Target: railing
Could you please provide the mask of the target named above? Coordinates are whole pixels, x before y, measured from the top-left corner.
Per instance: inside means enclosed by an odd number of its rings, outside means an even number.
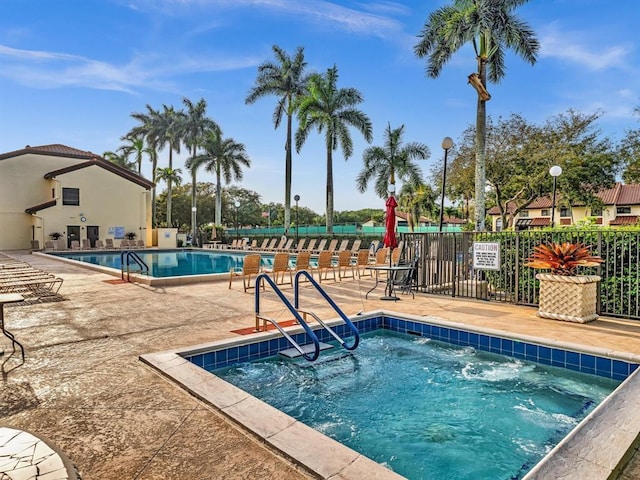
[[[598,290],[598,313],[604,315],[640,319],[640,230],[606,229],[600,230],[559,229],[555,230],[508,232],[420,233],[400,234],[406,245],[408,258],[419,255],[418,272],[416,286],[419,291],[435,294],[464,297],[534,306],[538,305],[539,283],[534,277],[540,271],[524,266],[525,260],[533,254],[533,248],[541,243],[556,242],[581,242],[592,247],[591,251],[604,259],[604,263],[597,267],[580,270],[586,274],[596,274],[602,277]],[[498,242],[500,246],[500,260],[499,271],[473,269],[473,242]]]
[[[271,278],[267,274],[263,273],[256,277],[255,284],[255,303],[256,331],[259,331],[259,320],[269,321],[292,345],[301,355],[304,358],[309,361],[314,361],[318,358],[320,350],[320,343],[316,335],[296,309],[289,301]],[[310,354],[301,346],[280,326],[276,320],[264,316],[260,314],[260,287],[262,281],[266,281],[272,289],[302,327],[313,343],[314,348],[312,353]]]
[[[309,314],[326,330],[347,350],[354,350],[358,345],[360,340],[359,333],[356,327],[341,309],[337,305],[314,279],[310,273],[304,270],[301,270],[296,273],[294,280],[294,305],[297,310],[305,314]],[[299,300],[299,281],[300,277],[305,277],[315,288],[341,318],[345,323],[354,336],[354,342],[350,345],[332,329],[328,326],[313,312],[300,309]]]
[[[123,281],[125,279],[124,274],[126,266],[127,280],[130,283],[130,270],[129,268],[132,263],[137,264],[140,268],[140,273],[149,275],[149,268],[147,265],[137,253],[132,251],[127,250],[120,253],[121,267],[121,277]]]

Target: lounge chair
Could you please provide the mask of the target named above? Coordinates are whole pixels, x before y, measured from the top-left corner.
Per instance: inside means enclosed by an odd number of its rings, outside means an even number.
[[[402,294],[411,293],[413,298],[415,298],[415,281],[417,277],[417,271],[418,255],[409,264],[411,268],[407,271],[406,271],[402,277],[398,279],[394,279],[393,283],[395,290],[399,290]]]
[[[351,252],[345,249],[338,252],[338,266],[337,264],[338,272],[338,277],[341,281],[342,278],[347,278],[347,272],[350,268],[351,272],[350,278],[355,278],[355,265],[351,263]]]
[[[319,281],[322,282],[324,272],[325,281],[328,277],[328,273],[331,272],[333,276],[334,281],[336,281],[336,277],[335,272],[337,267],[333,265],[332,259],[333,255],[331,251],[325,250],[319,253],[318,264],[316,270],[319,275]]]
[[[310,239],[308,244],[304,251],[306,251],[310,253],[313,253],[317,242],[317,239]]]
[[[105,247],[103,240],[97,239],[95,243],[95,248],[98,249],[104,249]]]
[[[260,245],[261,246],[254,248],[257,250],[265,250],[269,242],[269,238],[265,237]]]
[[[114,249],[115,247],[112,238],[106,238],[105,241],[105,247],[108,249]]]
[[[247,247],[248,250],[254,250],[256,249],[258,245],[258,241],[257,239],[253,239],[249,245]]]
[[[269,250],[273,251],[281,251],[287,241],[287,240],[286,236],[283,235],[280,239],[279,243],[274,247]]]
[[[273,283],[280,284],[285,284],[285,274],[289,273],[289,284],[293,285],[292,276],[291,270],[289,266],[289,259],[290,253],[281,252],[274,255],[273,264],[272,268],[265,271],[272,275]]]
[[[351,247],[351,251],[353,256],[357,256],[359,253],[360,248],[362,240],[360,239],[355,239]]]
[[[347,250],[348,245],[349,241],[347,238],[340,243],[340,245],[337,250],[338,252],[342,251]]]
[[[129,247],[129,241],[126,239],[122,239],[119,246],[120,249],[128,249]]]
[[[85,239],[82,239],[82,249],[84,250],[88,250],[92,249],[90,242],[91,241],[87,238],[83,238]]]
[[[306,238],[303,238],[299,239],[298,243],[295,249],[298,253],[305,251],[305,249],[304,247],[307,240]]]
[[[142,239],[138,240],[137,239],[136,246],[139,248],[145,248],[146,246],[144,240],[140,240]]]
[[[241,270],[237,270],[233,268],[230,270],[229,283],[229,289],[231,288],[232,280],[236,277],[242,277],[244,289],[245,293],[251,286],[251,278],[257,276],[262,272],[261,263],[261,255],[256,253],[257,254],[249,254],[244,257],[243,265]]]
[[[312,253],[321,254],[319,253],[326,249],[325,248],[327,241],[326,239],[321,239],[319,243],[317,248],[312,251]]]
[[[334,254],[336,253],[336,249],[338,244],[338,239],[332,239],[330,242],[328,248],[327,246],[327,250]]]
[[[44,242],[44,248],[45,252],[50,251],[52,251],[56,250],[56,244],[55,242],[51,240],[48,240]]]
[[[295,238],[289,238],[283,247],[278,250],[282,252],[287,252],[291,250],[291,247],[293,243],[294,239]]]
[[[71,249],[74,250],[80,250],[80,242],[77,240],[72,240],[71,243]]]
[[[271,251],[275,250],[276,246],[276,244],[278,241],[278,239],[276,238],[272,238],[269,242],[267,246],[265,246],[264,250],[267,251]]]
[[[40,251],[40,245],[39,240],[31,240],[31,250],[34,251]]]
[[[311,254],[308,252],[301,252],[297,254],[296,259],[295,272],[303,270],[310,271],[311,269],[310,264],[310,260]]]

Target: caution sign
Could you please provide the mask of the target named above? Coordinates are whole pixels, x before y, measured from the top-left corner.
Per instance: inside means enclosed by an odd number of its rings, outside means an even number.
[[[473,268],[481,270],[500,270],[500,244],[497,242],[473,242]]]

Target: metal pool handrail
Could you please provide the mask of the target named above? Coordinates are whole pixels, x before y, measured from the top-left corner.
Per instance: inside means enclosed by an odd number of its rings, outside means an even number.
[[[301,270],[296,273],[294,280],[294,305],[297,310],[312,315],[317,322],[326,330],[347,350],[355,350],[359,344],[360,338],[358,330],[348,317],[337,305],[307,270]],[[337,333],[323,322],[317,315],[310,311],[306,311],[299,308],[299,279],[303,275],[315,288],[342,319],[354,335],[354,341],[352,345],[348,345]]]
[[[267,274],[263,273],[256,277],[255,284],[255,302],[256,330],[258,330],[260,319],[270,322],[293,346],[307,361],[314,361],[318,358],[320,351],[320,343],[316,335],[299,313],[282,292],[271,278]],[[314,344],[314,349],[311,355],[308,353],[280,326],[276,320],[264,316],[260,314],[260,285],[263,280],[267,282],[283,303],[303,328]]]
[[[121,277],[124,281],[124,270],[126,265],[127,273],[127,281],[130,281],[129,274],[129,267],[132,262],[138,265],[141,269],[141,274],[149,274],[149,267],[136,252],[126,250],[120,253],[121,265]]]

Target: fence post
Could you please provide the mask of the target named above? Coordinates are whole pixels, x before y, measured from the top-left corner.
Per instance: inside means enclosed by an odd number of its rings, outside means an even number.
[[[515,249],[516,253],[515,264],[515,286],[514,284],[515,292],[515,303],[517,306],[520,302],[520,297],[519,284],[521,260],[520,259],[522,255],[520,251],[520,232],[516,230],[515,235]]]

